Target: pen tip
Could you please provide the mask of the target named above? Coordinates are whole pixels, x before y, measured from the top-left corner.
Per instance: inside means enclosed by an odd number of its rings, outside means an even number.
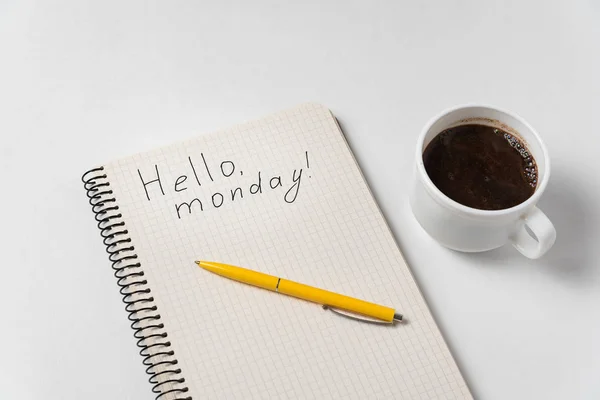
[[[200,266],[201,262],[202,261],[195,261],[196,264]]]

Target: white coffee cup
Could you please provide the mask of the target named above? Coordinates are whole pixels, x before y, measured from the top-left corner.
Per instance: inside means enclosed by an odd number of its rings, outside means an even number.
[[[510,112],[484,105],[469,104],[455,107],[442,112],[427,123],[418,138],[416,152],[416,166],[410,198],[411,207],[417,220],[427,233],[442,245],[455,250],[467,252],[476,252],[490,250],[510,243],[525,256],[533,259],[541,256],[551,248],[556,238],[555,228],[548,218],[536,205],[546,188],[550,174],[550,162],[547,150],[537,132],[522,118]],[[446,129],[469,123],[481,124],[499,128],[521,139],[536,161],[538,170],[537,186],[532,196],[518,205],[503,210],[484,210],[472,208],[461,204],[449,198],[436,187],[427,174],[423,160],[423,153],[426,147],[435,136]]]

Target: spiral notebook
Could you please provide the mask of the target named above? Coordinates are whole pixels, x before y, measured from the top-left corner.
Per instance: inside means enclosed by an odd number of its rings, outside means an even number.
[[[220,131],[105,164],[84,174],[83,181],[115,274],[154,395],[162,400],[185,399],[472,399],[471,394],[369,189],[332,113],[321,105],[308,103]],[[237,265],[396,308],[405,316],[407,322],[387,327],[342,318],[313,304],[225,279],[204,271],[193,262],[199,258]]]

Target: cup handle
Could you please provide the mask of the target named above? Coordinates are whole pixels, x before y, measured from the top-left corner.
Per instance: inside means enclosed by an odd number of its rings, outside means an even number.
[[[535,207],[524,217],[524,222],[516,233],[511,238],[512,243],[515,248],[525,256],[532,259],[537,259],[547,252],[551,248],[555,241],[556,237],[556,231],[552,223],[546,215],[538,208]],[[529,231],[533,233],[534,237]]]

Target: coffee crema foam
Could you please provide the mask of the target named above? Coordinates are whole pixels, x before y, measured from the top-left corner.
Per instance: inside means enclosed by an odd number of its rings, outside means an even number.
[[[527,165],[524,169],[526,177],[529,181],[530,185],[535,188],[537,185],[537,167],[533,158],[528,151],[524,145],[520,142],[518,138],[508,133],[504,133],[504,137],[513,148],[517,149],[520,155],[524,158]],[[494,133],[498,133],[501,131],[495,128]]]

